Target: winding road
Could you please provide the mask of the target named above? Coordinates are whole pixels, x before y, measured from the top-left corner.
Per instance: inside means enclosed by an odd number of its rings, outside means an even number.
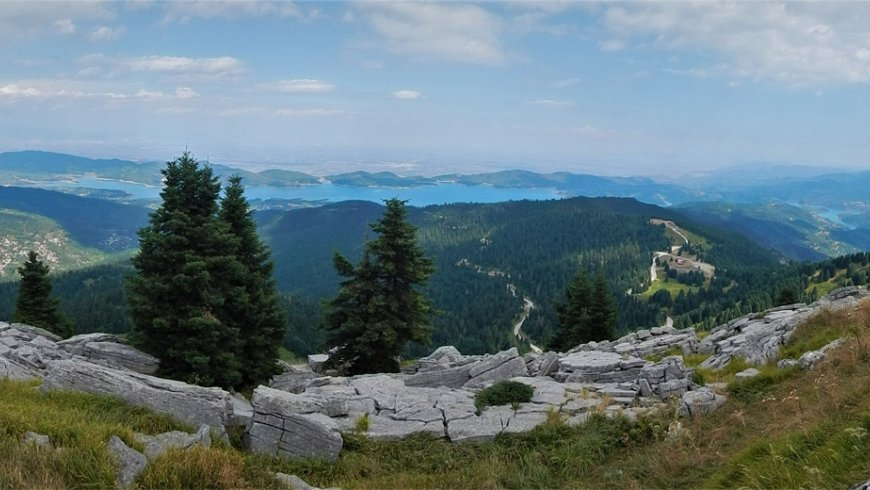
[[[531,309],[535,308],[534,303],[527,297],[523,297],[524,305],[523,310],[513,327],[513,332],[516,337],[528,341],[532,351],[536,353],[541,353],[543,352],[541,348],[531,343],[526,335],[522,331],[522,326],[530,314]]]

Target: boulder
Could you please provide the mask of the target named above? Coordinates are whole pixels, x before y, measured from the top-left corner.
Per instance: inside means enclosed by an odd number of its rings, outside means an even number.
[[[631,356],[625,356],[615,352],[595,351],[579,351],[559,359],[559,370],[554,377],[558,380],[567,382],[590,383],[612,383],[627,382],[636,380],[644,364],[644,360]]]
[[[735,379],[739,381],[749,379],[758,376],[760,373],[758,369],[754,368],[749,368],[745,370],[735,374]]]
[[[322,373],[329,358],[329,354],[313,354],[308,356],[308,364],[311,370],[315,373]]]
[[[210,447],[211,443],[210,427],[203,424],[199,428],[195,434],[189,434],[185,432],[177,431],[173,431],[152,436],[141,434],[135,434],[136,441],[144,446],[145,456],[149,461],[157,458],[170,449],[179,449],[186,450],[195,446]]]
[[[115,459],[118,466],[116,472],[116,480],[117,486],[123,489],[131,488],[138,475],[144,470],[147,465],[147,460],[145,456],[137,451],[129,447],[117,436],[112,436],[108,443],[108,450],[111,456]]]
[[[22,444],[27,445],[33,445],[41,448],[52,449],[53,447],[50,441],[49,436],[30,431],[24,433],[22,440]]]
[[[841,338],[835,340],[828,344],[817,350],[804,353],[798,360],[798,365],[804,369],[812,369],[827,356],[827,351],[840,345],[845,341]]]
[[[148,354],[147,354],[127,345],[113,342],[92,341],[82,345],[82,356],[88,359],[96,362],[105,361],[109,366],[144,374],[153,374],[158,370],[160,360]]]
[[[321,490],[317,487],[313,487],[296,475],[290,475],[279,472],[275,474],[275,479],[291,490]]]
[[[692,416],[710,413],[719,408],[726,400],[724,396],[716,394],[710,387],[703,387],[697,390],[684,393],[681,398],[682,404],[680,407],[680,414],[683,416]]]
[[[7,378],[13,380],[20,381],[38,379],[40,372],[17,363],[13,360],[0,357],[0,378]]]
[[[269,386],[276,389],[293,393],[301,393],[305,391],[309,382],[318,376],[313,372],[304,372],[288,371],[281,374],[274,376],[270,382]]]
[[[528,376],[528,372],[525,361],[520,357],[516,348],[512,348],[507,350],[486,358],[473,365],[469,372],[471,378],[463,386],[467,388],[477,388],[482,387],[491,381],[495,381],[520,376]]]
[[[460,388],[466,384],[471,378],[470,374],[473,364],[467,364],[462,366],[423,370],[407,377],[404,381],[405,385],[412,387],[433,387]]]
[[[260,385],[254,392],[252,403],[254,413],[251,427],[248,433],[248,445],[250,450],[286,458],[317,458],[332,461],[336,460],[343,444],[338,425],[330,422],[328,417],[317,413],[303,414],[294,411],[293,407],[299,406],[299,400],[292,399],[299,396]]]
[[[230,422],[232,415],[231,394],[219,388],[197,386],[177,381],[163,379],[138,373],[118,370],[77,359],[49,361],[42,390],[59,389],[80,391],[102,395],[117,396],[134,405],[143,406],[159,412],[170,414],[184,422],[198,426],[204,424],[222,431],[224,425]]]

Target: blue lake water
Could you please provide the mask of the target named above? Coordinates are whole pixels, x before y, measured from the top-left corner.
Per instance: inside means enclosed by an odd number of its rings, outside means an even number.
[[[485,185],[471,186],[461,184],[447,183],[430,186],[403,188],[346,186],[326,183],[318,185],[304,186],[292,188],[280,188],[264,186],[246,186],[246,195],[248,199],[298,199],[308,201],[321,201],[336,202],[350,200],[365,200],[379,203],[394,197],[409,201],[409,205],[418,206],[464,202],[488,203],[515,200],[544,200],[565,197],[554,189],[532,188],[499,188]],[[106,190],[120,190],[126,192],[136,199],[159,199],[160,188],[136,183],[99,179],[91,177],[82,177],[72,181],[55,181],[41,182],[33,186],[48,189],[78,187]]]

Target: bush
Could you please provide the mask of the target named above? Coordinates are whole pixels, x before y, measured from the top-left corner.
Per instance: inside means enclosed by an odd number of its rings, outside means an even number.
[[[488,406],[494,406],[530,402],[534,392],[534,388],[524,383],[513,381],[499,381],[478,393],[475,398],[475,406],[479,412]]]

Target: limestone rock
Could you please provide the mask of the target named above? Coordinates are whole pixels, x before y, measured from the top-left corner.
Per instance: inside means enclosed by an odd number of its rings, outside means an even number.
[[[222,430],[232,417],[232,403],[229,393],[221,389],[196,386],[177,381],[158,378],[152,376],[109,368],[78,359],[49,361],[46,371],[42,390],[59,389],[81,391],[102,395],[117,396],[134,405],[143,406],[159,412],[170,414],[182,421],[198,426],[203,424]]]
[[[38,447],[49,449],[53,449],[49,436],[30,431],[26,431],[22,438],[22,443],[26,445],[34,445]]]
[[[554,377],[558,380],[568,382],[591,383],[615,383],[633,381],[637,378],[644,364],[644,360],[630,356],[624,356],[615,352],[595,351],[580,351],[563,357],[559,361],[559,370]]]
[[[465,383],[464,387],[469,388],[478,388],[483,386],[492,381],[507,379],[518,376],[528,376],[528,372],[525,361],[520,357],[516,348],[512,348],[507,350],[486,358],[475,364],[469,372],[471,379]]]
[[[836,340],[835,340],[819,349],[815,351],[806,352],[799,358],[798,363],[799,366],[804,369],[812,369],[827,356],[827,351],[840,345],[845,341],[841,338]]]
[[[312,371],[316,373],[322,373],[326,363],[329,359],[329,354],[313,354],[308,356],[308,364]]]
[[[760,373],[758,369],[754,368],[749,368],[745,370],[735,374],[735,380],[744,380],[752,378],[758,376]]]
[[[793,367],[798,365],[798,360],[789,358],[785,358],[787,359],[782,359],[777,362],[777,367],[781,369],[783,369]]]
[[[125,489],[131,488],[137,476],[144,470],[147,465],[147,460],[145,456],[137,451],[129,447],[117,436],[112,436],[109,441],[108,446],[109,453],[115,458],[118,466],[116,473],[116,482],[120,488]]]
[[[194,435],[179,431],[173,431],[152,436],[141,434],[135,434],[137,442],[141,443],[145,448],[145,456],[149,461],[157,458],[170,449],[181,449],[186,450],[196,446],[206,447],[211,447],[210,427],[204,424],[202,424]]]
[[[684,393],[681,398],[682,402],[680,409],[681,416],[694,416],[700,414],[706,414],[714,411],[722,405],[726,400],[724,396],[716,394],[710,387],[703,387],[697,390]]]
[[[407,377],[404,382],[407,386],[418,387],[436,387],[459,388],[465,385],[471,379],[470,372],[474,364],[466,364],[466,365],[454,367],[448,367],[440,369],[431,369],[417,372],[417,373]]]
[[[293,398],[301,396],[261,386],[254,391],[252,402],[254,412],[253,421],[248,434],[248,444],[250,450],[287,458],[320,458],[332,461],[336,460],[343,444],[338,425],[334,423],[330,423],[325,415],[313,413],[309,414],[302,414],[294,411],[294,407],[305,406],[304,401],[301,405],[299,400]]]
[[[157,370],[159,366],[159,359],[138,350],[128,345],[112,342],[101,342],[92,341],[82,345],[82,356],[91,360],[98,361],[102,360],[107,362],[109,366],[116,367],[144,374],[154,374]]]
[[[39,377],[39,371],[23,366],[10,359],[0,357],[0,378],[7,378],[13,380],[20,381],[36,379]]]
[[[311,371],[305,372],[287,371],[272,378],[269,384],[269,386],[276,389],[293,393],[301,393],[305,391],[310,381],[318,376],[318,375]]]
[[[297,476],[295,475],[288,475],[280,472],[275,474],[275,479],[277,480],[291,490],[321,490],[320,488],[312,486]]]

